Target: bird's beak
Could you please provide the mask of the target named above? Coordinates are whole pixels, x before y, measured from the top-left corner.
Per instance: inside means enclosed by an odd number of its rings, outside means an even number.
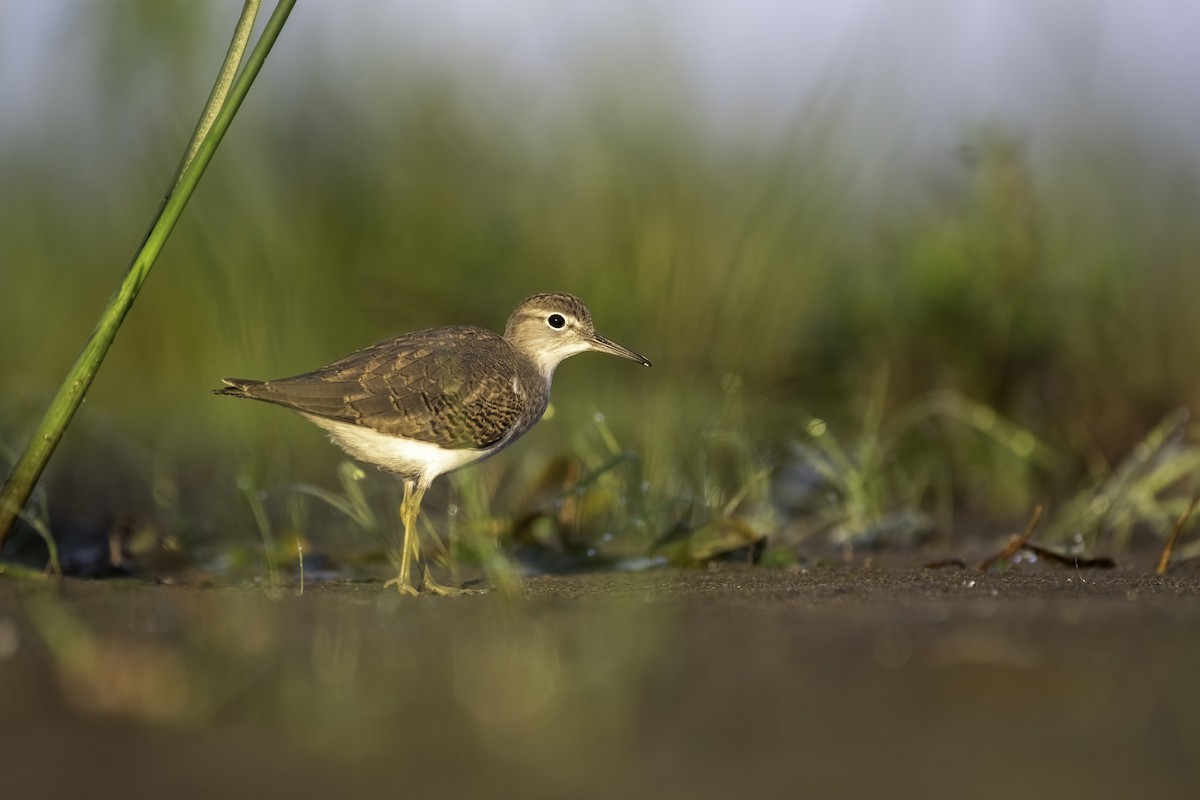
[[[602,336],[595,334],[591,341],[591,349],[596,351],[610,354],[634,361],[638,362],[648,367],[652,366],[650,361],[637,353]]]

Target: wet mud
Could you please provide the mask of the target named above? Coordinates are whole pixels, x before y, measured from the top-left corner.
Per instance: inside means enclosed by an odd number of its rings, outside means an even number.
[[[1065,797],[1190,796],[1200,777],[1200,573],[1183,565],[1162,578],[1141,567],[1089,570],[1041,567],[986,574],[964,568],[862,566],[781,570],[742,568],[532,578],[516,597],[398,598],[374,583],[323,583],[280,590],[96,581],[0,581],[0,756],[7,796],[348,797],[379,795],[538,797]]]

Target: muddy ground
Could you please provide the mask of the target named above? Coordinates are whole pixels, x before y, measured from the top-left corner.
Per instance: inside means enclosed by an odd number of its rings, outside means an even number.
[[[303,591],[102,581],[53,583],[0,580],[0,763],[5,797],[253,797],[476,796],[536,798],[883,797],[1023,798],[1193,796],[1200,781],[1200,572],[1183,565],[1160,579],[1144,564],[1092,571],[1025,565],[999,573],[899,565],[780,570],[753,568],[543,577],[527,580],[519,596],[401,599],[374,583],[311,583]]]

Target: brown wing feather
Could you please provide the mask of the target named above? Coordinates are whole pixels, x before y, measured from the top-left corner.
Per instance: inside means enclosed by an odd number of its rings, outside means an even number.
[[[304,413],[365,426],[381,432],[455,448],[487,448],[499,442],[515,426],[519,426],[530,405],[545,401],[541,396],[523,397],[513,386],[524,366],[508,342],[497,334],[478,328],[452,327],[411,334],[371,345],[320,369],[297,376],[238,387],[243,395],[281,405]]]

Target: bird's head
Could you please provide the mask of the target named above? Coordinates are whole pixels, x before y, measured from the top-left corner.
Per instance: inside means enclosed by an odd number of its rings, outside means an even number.
[[[651,366],[651,362],[640,355],[596,333],[591,315],[584,303],[575,296],[564,293],[549,293],[535,295],[526,299],[514,310],[507,323],[505,337],[511,344],[534,361],[548,380],[561,361],[578,353],[593,351],[611,354]]]

